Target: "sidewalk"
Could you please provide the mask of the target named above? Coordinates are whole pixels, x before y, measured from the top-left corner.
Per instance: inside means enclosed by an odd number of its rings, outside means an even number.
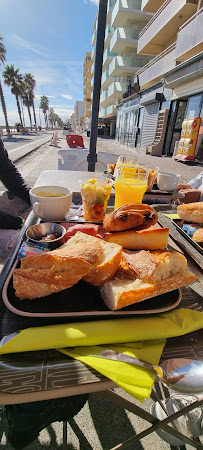
[[[145,167],[154,169],[154,168],[158,167],[163,170],[168,172],[180,174],[181,176],[181,183],[186,182],[198,175],[203,168],[203,163],[193,162],[193,161],[185,163],[177,161],[170,157],[164,156],[161,157],[157,156],[146,155],[145,151],[141,151],[138,149],[131,149],[124,145],[120,144],[113,139],[108,137],[98,137],[97,142],[97,150],[114,153],[114,154],[131,155],[135,152],[138,156],[139,162],[140,165],[144,165]],[[86,148],[89,148],[89,143],[90,139],[83,134],[84,143]]]

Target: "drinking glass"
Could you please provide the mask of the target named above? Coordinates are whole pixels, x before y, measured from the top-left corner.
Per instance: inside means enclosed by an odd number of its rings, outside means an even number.
[[[89,179],[87,177],[79,179],[80,183],[82,200],[83,210],[83,216],[87,221],[102,222],[105,216],[106,209],[112,186],[113,182],[114,181],[108,180],[107,181],[104,177],[100,177]]]
[[[131,203],[142,203],[143,197],[147,189],[148,176],[148,172],[146,169],[142,168],[133,169],[131,166],[127,166],[124,168],[118,168],[117,172],[117,176],[114,184],[115,190],[115,209],[123,205]]]
[[[133,169],[137,169],[138,165],[138,158],[137,156],[133,154],[133,156],[125,156],[121,155],[119,156],[117,161],[116,166],[114,173],[115,177],[117,176],[117,169],[120,168],[126,168],[127,171],[131,169],[128,168],[132,167]]]

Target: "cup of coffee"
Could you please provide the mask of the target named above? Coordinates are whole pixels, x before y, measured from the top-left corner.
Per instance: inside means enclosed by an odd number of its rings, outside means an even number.
[[[72,201],[72,191],[68,188],[57,186],[38,186],[40,187],[35,187],[30,190],[30,199],[34,214],[45,221],[59,221],[65,219],[70,209]]]
[[[159,170],[157,177],[157,185],[160,190],[163,191],[171,192],[175,190],[177,185],[178,185],[181,177],[179,174],[165,172]]]

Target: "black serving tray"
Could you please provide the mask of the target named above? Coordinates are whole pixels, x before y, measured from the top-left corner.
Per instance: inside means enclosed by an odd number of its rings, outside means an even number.
[[[183,220],[179,219],[173,219],[172,222],[176,227],[181,234],[190,242],[193,246],[194,247],[203,255],[203,244],[199,244],[192,239],[183,229],[183,225],[185,222]]]

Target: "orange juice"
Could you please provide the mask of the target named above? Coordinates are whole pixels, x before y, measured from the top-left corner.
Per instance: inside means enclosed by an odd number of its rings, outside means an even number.
[[[128,203],[141,203],[143,199],[144,193],[146,192],[147,188],[147,180],[138,179],[134,178],[128,178],[122,177],[124,178],[117,178],[114,184],[115,190],[115,209],[116,209],[121,206]]]
[[[138,165],[139,164],[132,164],[129,168],[129,165],[124,163],[117,163],[117,168],[121,168],[126,172],[131,172],[135,173],[137,171]]]

